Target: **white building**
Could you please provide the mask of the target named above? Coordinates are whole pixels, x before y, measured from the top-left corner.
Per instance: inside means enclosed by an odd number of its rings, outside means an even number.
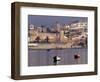
[[[29,25],[29,30],[31,30],[35,28],[36,27],[32,24]]]
[[[87,28],[87,22],[81,21],[76,21],[70,24],[71,29],[72,28]]]
[[[70,30],[72,30],[75,31],[73,30],[77,31],[84,32],[84,29],[87,29],[87,22],[81,21],[76,21],[70,24]]]

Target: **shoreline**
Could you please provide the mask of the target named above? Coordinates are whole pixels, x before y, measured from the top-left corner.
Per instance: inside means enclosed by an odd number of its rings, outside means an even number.
[[[38,45],[35,44],[35,46],[33,45],[28,45],[28,48],[33,49],[60,49],[73,48],[86,48],[88,47],[76,46],[72,46],[72,44],[70,43],[64,44],[66,43],[55,43],[57,44],[52,43],[44,44],[46,43],[42,44],[44,43],[40,44],[36,44]]]

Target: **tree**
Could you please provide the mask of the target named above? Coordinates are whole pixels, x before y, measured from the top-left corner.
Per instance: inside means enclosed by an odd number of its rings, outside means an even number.
[[[35,40],[35,41],[39,43],[40,39],[40,37],[38,35]]]
[[[49,41],[49,37],[47,36],[45,40],[46,40],[47,44]]]

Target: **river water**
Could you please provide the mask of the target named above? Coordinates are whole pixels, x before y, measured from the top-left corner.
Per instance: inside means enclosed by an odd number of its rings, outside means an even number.
[[[53,57],[56,56],[60,57],[62,59],[56,63],[58,64],[56,65],[72,65],[83,64],[87,64],[88,63],[87,60],[88,62],[87,58],[88,60],[87,48],[73,48],[59,49],[38,49],[40,50],[36,49],[38,50],[30,49],[29,47],[28,52],[28,66],[47,66],[54,65],[54,61]],[[79,59],[75,59],[74,56],[77,54],[81,55],[80,56],[80,58]]]

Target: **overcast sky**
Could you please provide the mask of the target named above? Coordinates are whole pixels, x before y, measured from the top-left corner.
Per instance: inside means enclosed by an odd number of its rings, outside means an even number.
[[[79,20],[83,21],[86,21],[87,23],[87,17],[76,17],[62,16],[50,16],[36,15],[28,15],[28,24],[32,24],[38,26],[43,25],[49,27],[52,25],[53,25],[57,22],[59,22],[61,24],[68,24],[75,21],[81,21]]]

